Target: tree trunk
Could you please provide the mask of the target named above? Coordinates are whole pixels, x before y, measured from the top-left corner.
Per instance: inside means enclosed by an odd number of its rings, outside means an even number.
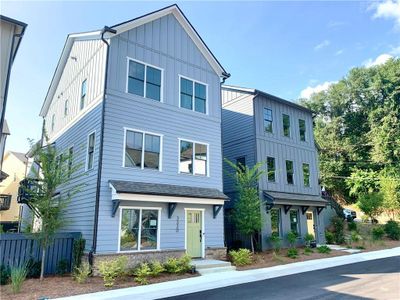
[[[254,248],[253,234],[250,235],[251,241],[251,248],[253,255],[255,253]]]
[[[46,249],[47,247],[45,246],[41,246],[43,247],[42,252],[41,268],[40,277],[41,282],[44,278],[44,271],[45,265]]]

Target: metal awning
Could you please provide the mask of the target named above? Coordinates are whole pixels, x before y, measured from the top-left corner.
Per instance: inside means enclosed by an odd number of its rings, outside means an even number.
[[[311,195],[292,193],[286,193],[267,191],[263,191],[264,198],[268,204],[279,205],[290,205],[301,206],[320,207],[324,207],[329,203],[319,195]]]

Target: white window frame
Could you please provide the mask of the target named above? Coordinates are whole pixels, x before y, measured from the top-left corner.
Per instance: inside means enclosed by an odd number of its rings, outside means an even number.
[[[149,170],[162,172],[162,168],[163,164],[162,165],[163,158],[162,160],[163,154],[163,134],[156,133],[132,128],[124,127],[123,152],[122,163],[122,167],[125,168],[132,169]],[[142,146],[141,163],[141,167],[133,166],[135,167],[129,167],[125,166],[126,144],[126,139],[127,131],[131,131],[135,132],[142,133]],[[159,163],[159,167],[157,171],[157,169],[149,168],[145,168],[144,165],[145,140],[145,135],[147,134],[152,135],[160,137],[160,144]]]
[[[209,113],[209,109],[208,105],[209,101],[208,88],[208,84],[204,82],[202,82],[180,74],[178,74],[178,83],[179,87],[178,91],[179,107],[184,109],[188,111],[192,111],[203,115],[208,115]],[[192,89],[192,109],[190,110],[181,106],[181,78],[192,81],[193,82]],[[200,84],[205,85],[206,89],[206,109],[205,113],[199,112],[195,110],[195,83],[199,83]]]
[[[85,171],[93,170],[94,169],[94,165],[96,149],[96,141],[97,139],[96,134],[96,130],[94,130],[90,132],[89,133],[87,136],[87,141],[86,154],[85,167]],[[88,167],[89,151],[88,153],[89,147],[89,141],[90,137],[93,133],[95,137],[94,145],[93,156],[93,163],[92,168],[89,169]]]
[[[209,168],[210,164],[210,150],[209,143],[182,138],[178,138],[178,174],[182,174],[192,176],[206,177],[210,177],[210,172]],[[207,149],[207,160],[206,171],[206,175],[196,174],[194,172],[192,173],[181,172],[180,170],[181,142],[182,141],[190,142],[194,144],[193,151],[193,165],[195,164],[195,144],[199,144],[206,145]],[[195,169],[193,166],[193,171]]]
[[[79,109],[80,111],[84,110],[87,105],[86,100],[87,100],[88,88],[87,78],[83,79],[85,80],[82,80],[80,88],[80,92],[79,105]],[[85,90],[85,98],[83,103],[83,107],[81,104],[82,104],[82,97],[83,95],[82,90],[83,84],[84,82],[86,87]]]
[[[196,211],[201,211],[202,213],[202,254],[202,258],[206,257],[205,256],[205,246],[206,242],[205,225],[205,209],[203,208],[184,208],[185,216],[185,240],[184,238],[185,244],[185,252],[187,252],[187,211],[190,210]]]
[[[264,107],[262,112],[263,114],[263,128],[264,128],[263,130],[264,134],[273,134],[274,132],[274,126],[273,121],[274,119],[273,112],[272,108],[268,107]],[[271,132],[265,130],[265,110],[270,110],[271,112]]]
[[[146,90],[147,70],[147,66],[157,69],[161,71],[161,75],[160,96],[160,103],[164,102],[163,95],[164,97],[164,69],[160,67],[132,58],[127,56],[126,78],[126,87],[125,92],[128,94],[140,97],[142,97],[149,100],[159,102],[155,99],[149,98],[147,97]],[[144,95],[142,96],[134,94],[129,92],[128,88],[129,78],[129,62],[132,61],[141,64],[145,66],[144,79]]]
[[[127,206],[120,206],[119,209],[120,210],[119,215],[118,238],[118,242],[117,240],[118,245],[117,250],[118,253],[122,253],[143,252],[149,252],[160,251],[161,237],[160,233],[161,227],[161,219],[162,207],[147,207]],[[122,211],[124,209],[134,209],[139,210],[139,222],[138,243],[138,250],[120,250],[121,229]],[[157,223],[158,221],[157,232],[157,248],[155,249],[150,249],[140,250],[141,238],[142,214],[142,210],[158,210],[158,218]]]

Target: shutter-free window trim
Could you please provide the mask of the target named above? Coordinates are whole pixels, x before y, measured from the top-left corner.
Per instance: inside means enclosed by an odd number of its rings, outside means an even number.
[[[208,84],[179,74],[179,107],[183,108],[200,113],[208,114]],[[188,98],[190,98],[190,107],[183,105],[182,97]]]
[[[264,128],[264,132],[273,133],[273,120],[272,109],[265,107],[263,111]]]
[[[94,165],[95,148],[96,142],[96,135],[95,130],[88,135],[87,143],[86,162],[86,171],[93,169]]]
[[[306,124],[305,120],[301,119],[297,120],[299,121],[299,133],[300,141],[306,141]]]
[[[276,171],[275,158],[273,157],[268,156],[267,159],[267,178],[268,182],[272,182],[272,183],[276,181]]]
[[[308,163],[304,163],[302,164],[303,178],[303,182],[305,187],[310,187],[310,165]]]
[[[285,161],[286,171],[286,180],[287,184],[293,185],[294,183],[294,165],[292,160],[287,160]]]
[[[282,114],[282,121],[283,135],[286,137],[290,137],[290,126],[291,128],[290,120],[290,116],[287,114]]]
[[[179,139],[179,165],[178,167],[179,173],[186,174],[198,176],[204,176],[209,177],[209,144],[185,139]],[[190,147],[185,150],[191,149],[190,153],[189,151],[190,156],[187,155],[188,153],[184,157],[182,150],[182,145],[185,144]],[[183,167],[185,162],[189,162],[188,171]],[[204,174],[199,172],[203,168],[201,166],[202,162],[204,165]],[[200,153],[205,150],[205,158],[204,153]],[[182,160],[182,158],[187,158],[186,160]]]
[[[81,89],[80,106],[80,110],[84,109],[84,108],[86,104],[87,88],[87,79],[82,80]]]

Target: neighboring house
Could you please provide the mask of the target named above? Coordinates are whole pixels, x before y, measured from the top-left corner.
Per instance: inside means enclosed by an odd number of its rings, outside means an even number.
[[[82,232],[86,242],[86,250],[98,257],[120,253],[132,254],[128,257],[147,257],[153,253],[160,258],[187,253],[193,257],[217,257],[225,253],[222,205],[227,198],[222,191],[221,118],[221,100],[220,81],[230,76],[219,63],[176,4],[168,7],[132,20],[96,31],[69,35],[40,114],[44,119],[49,144],[54,142],[58,150],[73,154],[73,162],[82,165],[81,172],[85,174],[78,180],[86,184],[82,191],[73,198],[66,213],[68,223],[62,230]]]
[[[296,231],[301,237],[308,233],[313,234],[319,243],[324,243],[324,231],[323,218],[320,214],[327,202],[321,197],[317,156],[317,149],[314,141],[312,111],[302,106],[296,104],[254,89],[226,86],[222,86],[222,92],[223,110],[222,115],[222,126],[223,156],[233,162],[251,167],[258,162],[265,162],[262,169],[267,172],[259,181],[258,187],[262,204],[263,227],[260,236],[260,241],[263,249],[270,247],[267,239],[274,231],[284,238],[289,231]],[[234,201],[236,195],[234,182],[227,166],[224,178],[224,192]],[[228,246],[236,246],[247,241],[233,230],[226,233]],[[226,204],[227,216],[234,205],[233,201]],[[228,218],[227,228],[233,228]]]
[[[23,153],[9,151],[4,155],[3,169],[9,176],[0,183],[0,223],[2,226],[4,231],[17,231],[20,212],[20,206],[17,201],[19,182],[24,179],[27,165],[27,159]]]
[[[10,133],[5,118],[8,90],[11,73],[11,68],[27,25],[19,21],[0,15],[0,67],[0,84],[1,88],[0,103],[0,182],[6,178],[7,174],[3,171],[2,166],[6,140],[7,137]]]

